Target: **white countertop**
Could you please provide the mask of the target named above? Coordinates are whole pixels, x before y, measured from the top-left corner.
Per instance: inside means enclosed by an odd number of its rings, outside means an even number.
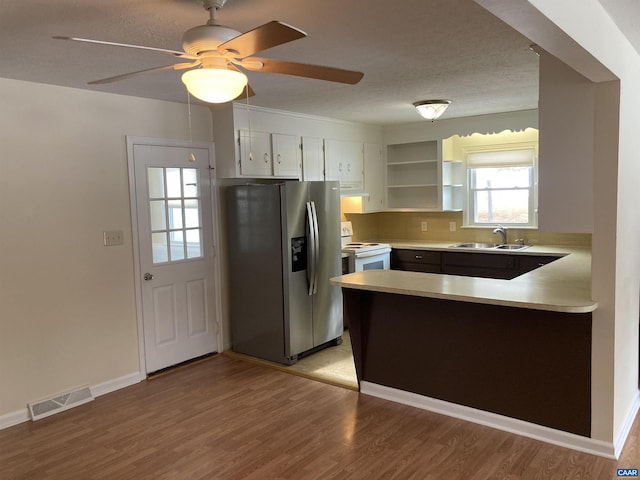
[[[584,313],[594,311],[598,304],[591,299],[591,253],[589,247],[545,246],[532,246],[522,251],[483,251],[487,254],[534,255],[565,255],[557,260],[510,280],[390,270],[372,270],[348,274],[330,279],[331,283],[346,288],[444,299],[570,313]],[[479,251],[457,248],[451,249],[452,242],[389,242],[395,248],[404,248],[446,251]]]

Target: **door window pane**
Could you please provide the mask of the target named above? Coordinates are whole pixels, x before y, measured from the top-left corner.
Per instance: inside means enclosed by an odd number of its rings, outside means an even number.
[[[183,228],[182,207],[182,200],[169,200],[168,203],[169,229],[173,230]]]
[[[183,171],[183,197],[198,197],[197,173],[196,169],[185,168]]]
[[[153,231],[162,230],[166,229],[166,223],[165,200],[150,200],[150,210],[151,228]]]
[[[185,200],[184,203],[185,211],[184,209],[185,217],[185,228],[196,228],[200,226],[199,215],[199,201],[195,199],[191,200]]]
[[[173,261],[178,260],[182,260],[185,258],[184,245],[184,239],[183,230],[169,232],[171,241],[170,245],[171,259]]]
[[[186,230],[187,250],[187,258],[197,258],[202,257],[201,233],[201,229],[192,229],[190,230]]]
[[[203,257],[202,241],[203,235],[200,216],[200,204],[198,180],[198,170],[194,168],[170,168],[148,167],[147,172],[149,187],[149,211],[152,234],[151,238],[153,262],[155,264]]]
[[[152,233],[152,249],[153,263],[160,263],[167,262],[169,258],[168,255],[167,240],[167,236],[166,232],[161,232],[159,233]]]
[[[164,198],[164,169],[155,167],[149,167],[147,171],[148,175],[148,180],[149,198]]]
[[[167,188],[167,198],[180,198],[182,195],[182,185],[180,172],[181,168],[166,168]]]

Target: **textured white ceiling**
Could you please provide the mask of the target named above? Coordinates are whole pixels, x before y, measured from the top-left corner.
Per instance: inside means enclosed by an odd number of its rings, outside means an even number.
[[[221,23],[242,32],[272,20],[279,20],[304,30],[309,37],[262,52],[262,56],[364,71],[364,79],[354,86],[274,74],[249,72],[250,84],[257,94],[249,100],[255,105],[367,123],[384,124],[420,121],[411,105],[414,101],[433,98],[449,98],[453,103],[443,118],[449,118],[537,108],[538,84],[538,58],[529,49],[530,41],[502,22],[471,0],[348,0],[229,0],[218,16]],[[199,0],[3,0],[0,4],[0,77],[103,91],[186,103],[186,94],[178,72],[159,72],[100,86],[87,86],[88,81],[173,63],[173,57],[160,53],[52,40],[53,35],[72,36],[180,50],[182,33],[188,28],[205,23],[209,17]]]

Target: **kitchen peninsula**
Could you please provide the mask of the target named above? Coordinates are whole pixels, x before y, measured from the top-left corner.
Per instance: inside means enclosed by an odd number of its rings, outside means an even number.
[[[533,246],[516,255],[553,255],[561,258],[510,280],[392,270],[373,270],[349,274],[332,279],[332,283],[342,287],[345,319],[349,322],[354,358],[359,385],[372,384],[476,409],[587,437],[591,434],[591,314],[597,307],[590,294],[590,252],[588,248],[546,247]],[[394,243],[394,248],[444,252],[451,251],[450,244],[422,244]],[[502,255],[502,252],[492,251],[483,255]]]

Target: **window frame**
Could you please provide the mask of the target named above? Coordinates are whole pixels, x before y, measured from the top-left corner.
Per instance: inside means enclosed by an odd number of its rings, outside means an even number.
[[[463,226],[468,227],[479,227],[490,228],[500,225],[513,228],[538,228],[538,171],[537,144],[520,144],[509,148],[467,150],[467,159],[474,153],[490,154],[499,152],[501,156],[517,150],[532,150],[532,159],[530,164],[506,161],[488,162],[486,164],[477,166],[466,164],[466,203],[463,218]],[[524,190],[529,191],[528,208],[528,223],[500,222],[476,222],[476,193],[484,191],[490,192],[501,191],[521,191]],[[529,167],[529,187],[473,188],[475,172],[483,168],[499,168],[502,167]]]

